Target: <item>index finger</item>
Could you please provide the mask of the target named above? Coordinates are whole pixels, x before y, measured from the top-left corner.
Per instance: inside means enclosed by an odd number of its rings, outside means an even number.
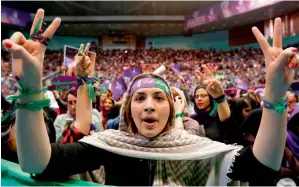
[[[30,32],[30,36],[34,35],[35,30],[37,30],[36,32],[41,29],[42,24],[44,16],[44,10],[42,9],[38,9],[33,22]],[[38,23],[41,23],[37,28],[36,27]]]
[[[206,80],[207,78],[204,74],[197,70],[196,69],[196,73],[201,79],[202,80]]]
[[[213,77],[213,75],[209,69],[206,65],[202,65],[203,68],[205,72],[208,77]]]
[[[82,52],[84,47],[84,44],[80,44],[80,46],[77,54],[78,56],[82,56]]]
[[[252,31],[260,46],[262,50],[264,55],[266,56],[269,53],[267,52],[270,47],[271,47],[266,39],[262,34],[257,27],[253,27],[252,30]]]

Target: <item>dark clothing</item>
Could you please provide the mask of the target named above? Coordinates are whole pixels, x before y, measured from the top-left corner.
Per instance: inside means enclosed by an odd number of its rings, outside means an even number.
[[[197,121],[200,125],[204,125],[204,129],[205,131],[206,137],[214,141],[223,142],[224,142],[224,135],[221,128],[221,122],[218,115],[217,110],[217,103],[216,103],[211,95],[208,95],[210,104],[211,105],[207,106],[211,108],[210,111],[206,111],[206,109],[198,109],[196,105],[195,100],[193,100],[195,114],[192,115],[191,118]],[[205,87],[199,86],[197,86],[194,92],[193,98],[194,97],[195,99],[196,92],[197,90],[202,88],[205,89]]]
[[[221,123],[218,117],[217,115],[217,118],[214,119],[207,123],[202,124],[204,125],[204,127],[206,135],[206,137],[207,137],[212,140],[222,142],[224,142],[224,135],[221,129]]]
[[[15,163],[19,163],[17,153],[10,150],[7,144],[2,144],[1,149],[1,159],[4,159]]]
[[[121,105],[117,104],[115,105],[114,105],[112,109],[108,112],[107,117],[109,119],[114,119],[118,117],[120,113],[120,111]]]
[[[203,112],[198,115],[192,115],[191,118],[197,121],[199,124],[204,126],[205,133],[206,137],[214,141],[224,142],[224,135],[221,128],[221,122],[216,112],[215,116],[209,116],[208,112]]]
[[[3,95],[1,91],[1,109],[3,110],[3,114],[4,113],[9,110],[12,106],[6,99],[4,95]]]
[[[230,118],[223,122],[221,122],[220,126],[224,136],[224,143],[228,144],[232,144],[236,143],[239,145],[247,146],[245,145],[247,145],[245,137],[244,137],[242,132],[240,126],[236,120],[235,120],[233,115],[231,115]]]
[[[241,130],[243,133],[247,133],[251,134],[255,137],[256,137],[260,124],[262,116],[262,108],[258,108],[251,111],[244,120],[242,124],[241,125]]]
[[[57,116],[57,114],[55,110],[51,108],[47,107],[45,107],[44,110],[46,113],[47,114],[47,118],[45,118],[45,122],[47,126],[47,130],[50,142],[51,143],[55,143],[56,141],[56,133],[54,125],[54,122]]]
[[[52,149],[50,162],[42,174],[34,176],[38,179],[51,180],[62,180],[72,175],[92,170],[99,169],[101,165],[104,165],[106,176],[106,185],[125,186],[145,186],[152,185],[155,172],[155,161],[148,160],[128,157],[115,154],[78,141],[77,143],[65,144],[51,144]],[[236,157],[232,170],[232,172],[227,175],[232,179],[237,180],[241,179],[245,181],[262,181],[266,179],[272,179],[280,172],[273,171],[272,169],[268,168],[257,161],[252,152],[252,147],[247,147],[249,148],[242,149],[240,155]]]

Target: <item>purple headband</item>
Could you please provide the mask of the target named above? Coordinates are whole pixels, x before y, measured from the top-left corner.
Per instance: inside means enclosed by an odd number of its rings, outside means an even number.
[[[169,86],[167,84],[165,81],[159,78],[155,77],[144,77],[134,81],[131,87],[130,93],[129,95],[131,96],[138,90],[142,88],[159,88],[166,92],[170,97],[172,97]]]

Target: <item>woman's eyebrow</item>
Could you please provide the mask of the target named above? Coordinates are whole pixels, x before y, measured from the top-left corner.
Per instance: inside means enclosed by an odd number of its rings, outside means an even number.
[[[134,93],[141,95],[145,95],[145,93],[143,92],[138,92],[138,91]]]
[[[156,95],[159,94],[163,94],[165,92],[161,91],[157,91],[152,94]]]
[[[165,92],[161,91],[157,91],[153,93],[154,95],[159,94],[163,94]],[[142,92],[138,92],[138,91],[134,93],[141,95],[146,95],[146,93]]]

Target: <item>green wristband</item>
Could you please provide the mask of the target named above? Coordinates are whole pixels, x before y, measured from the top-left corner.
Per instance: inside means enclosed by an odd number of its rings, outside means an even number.
[[[182,112],[175,115],[176,118],[182,117],[181,118],[184,116],[184,112]]]
[[[20,95],[13,95],[8,97],[7,100],[11,100],[16,102],[15,103],[11,110],[11,111],[5,113],[1,118],[1,122],[5,120],[14,112],[18,109],[25,109],[33,111],[38,111],[44,108],[45,107],[49,107],[50,105],[50,100],[46,98],[44,98],[44,99],[31,102],[28,103],[24,105],[19,104],[17,101],[18,99],[23,98],[23,97],[28,95],[40,93],[48,89],[44,88],[40,88],[42,89],[32,91],[27,88],[23,81],[16,76],[16,79],[19,83],[22,89],[18,88],[17,88],[20,93]]]
[[[1,122],[5,120],[14,112],[18,109],[25,109],[33,111],[37,111],[41,110],[45,107],[49,107],[50,105],[50,99],[43,99],[41,100],[33,101],[26,104],[22,105],[16,102],[15,105],[14,105],[12,110],[6,113],[2,116],[1,121]]]

